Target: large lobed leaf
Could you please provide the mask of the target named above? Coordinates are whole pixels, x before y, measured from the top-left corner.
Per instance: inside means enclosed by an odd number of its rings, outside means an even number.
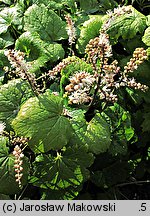
[[[11,22],[13,21],[14,17],[14,12],[13,8],[4,8],[0,13],[0,34],[8,32],[7,31],[9,26],[11,26]]]
[[[131,117],[129,112],[124,110],[119,104],[116,103],[112,106],[108,107],[102,115],[105,116],[105,117],[109,123],[111,130],[111,137],[112,141],[108,151],[111,155],[116,155],[114,156],[120,155],[124,155],[127,153],[128,145],[128,141],[130,141],[134,136],[134,130],[131,124]]]
[[[29,9],[25,12],[25,16],[24,18],[25,24],[24,29],[27,31],[33,32],[37,32],[40,35],[41,39],[51,42],[52,41],[57,41],[68,37],[67,35],[66,28],[65,30],[66,25],[64,21],[53,11],[52,10],[48,10],[43,4],[39,6],[35,4],[28,8]]]
[[[87,144],[89,151],[96,154],[99,154],[107,151],[109,147],[111,142],[109,126],[108,125],[104,118],[99,114],[96,114],[94,118],[88,123],[85,120],[83,112],[79,110],[79,111],[74,112],[72,121],[73,127],[77,136],[80,140],[80,142]]]
[[[13,25],[13,24],[18,26],[21,25],[22,21],[22,18],[20,16],[20,10],[19,12],[17,7],[6,7],[1,11],[0,12],[0,34],[5,33],[7,32],[9,27]]]
[[[1,85],[0,88],[0,120],[8,123],[9,125],[14,117],[15,118],[20,108],[21,104],[25,102],[28,98],[32,96],[32,94],[31,90],[29,86],[25,81],[21,81],[20,79],[16,79],[16,80],[9,81],[8,84]]]
[[[32,62],[30,70],[30,72],[36,72],[40,67],[44,66],[47,61],[55,62],[56,61],[63,58],[64,56],[64,49],[63,49],[61,44],[56,43],[52,43],[46,42],[41,40],[38,34],[35,33],[25,32],[17,39],[15,44],[15,48],[22,51],[22,52],[26,53],[27,57],[27,61]]]
[[[1,34],[0,41],[0,49],[5,49],[5,48],[10,46],[14,44],[14,40],[8,31],[7,33]]]
[[[67,144],[72,132],[71,127],[71,126],[68,119],[63,115],[63,106],[62,99],[58,96],[56,96],[47,92],[43,95],[39,96],[39,98],[34,97],[29,99],[21,108],[18,114],[18,115],[12,123],[14,129],[17,134],[21,136],[29,137],[30,139],[29,145],[34,151],[39,150],[43,152],[46,152],[52,149],[56,150],[61,148]]]
[[[101,153],[106,152],[110,145],[111,141],[110,136],[110,132],[109,127],[107,123],[104,119],[100,114],[96,114],[94,118],[90,121],[87,127],[87,130],[85,134],[85,139],[89,147],[89,151],[93,152],[93,153],[97,154]]]
[[[87,149],[88,148],[83,145],[78,146],[80,145],[74,144],[76,145],[69,146],[55,157],[50,155],[48,156],[41,155],[37,157],[34,166],[35,171],[33,180],[35,180],[35,185],[45,188],[47,187],[54,190],[63,189],[67,189],[72,186],[72,190],[77,188],[85,181],[89,178],[89,172],[86,167],[90,167],[92,165],[94,158],[92,154],[91,153],[87,153]]]

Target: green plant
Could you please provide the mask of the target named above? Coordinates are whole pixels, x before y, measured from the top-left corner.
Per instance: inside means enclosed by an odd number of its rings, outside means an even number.
[[[83,198],[86,194],[91,199],[112,199],[116,198],[125,199],[122,195],[124,186],[132,184],[132,179],[145,183],[149,181],[149,143],[148,139],[149,133],[149,83],[150,77],[148,73],[150,64],[149,59],[149,31],[150,19],[131,6],[119,6],[105,15],[97,14],[101,11],[98,1],[91,1],[87,4],[82,1],[53,1],[49,2],[42,1],[20,1],[14,2],[12,7],[6,7],[6,3],[11,5],[11,1],[5,2],[0,12],[1,37],[0,64],[1,68],[0,73],[0,160],[1,167],[0,172],[0,193],[7,195],[12,199],[26,197],[30,199],[35,198],[27,193],[28,189],[33,188],[38,191],[39,199],[66,199]],[[117,3],[112,1],[107,9],[115,7]],[[22,19],[17,19],[19,12]]]

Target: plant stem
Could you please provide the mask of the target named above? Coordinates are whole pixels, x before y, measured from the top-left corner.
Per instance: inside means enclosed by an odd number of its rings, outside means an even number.
[[[89,113],[91,112],[89,111],[94,109],[95,111],[94,104],[96,103],[97,97],[96,99],[98,91],[100,86],[101,80],[101,75],[104,64],[104,49],[102,46],[103,57],[102,55],[101,62],[100,71],[98,75],[99,75],[98,78],[97,86],[94,93],[93,98],[93,99],[89,105],[88,110],[85,115],[88,113]]]
[[[28,184],[27,184],[22,191],[20,195],[17,200],[20,200],[21,198],[28,186]]]
[[[149,183],[150,183],[150,180],[145,180],[147,181],[138,181],[130,182],[118,184],[117,183],[116,187],[120,187],[128,185],[136,184]]]

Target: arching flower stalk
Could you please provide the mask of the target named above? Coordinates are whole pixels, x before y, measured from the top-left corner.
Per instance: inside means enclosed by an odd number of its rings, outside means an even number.
[[[68,41],[70,46],[75,43],[76,37],[76,30],[74,24],[74,23],[71,18],[69,14],[65,16],[65,17],[67,24],[67,32],[69,37]]]
[[[22,186],[22,182],[21,182],[23,175],[23,160],[24,156],[23,151],[26,146],[24,148],[20,148],[23,146],[27,144],[28,140],[28,138],[21,137],[21,138],[19,137],[15,137],[17,138],[13,138],[12,143],[14,145],[15,145],[13,152],[14,158],[15,156],[14,165],[15,173],[16,173],[15,175],[16,181],[21,189]]]
[[[7,57],[13,69],[14,67],[15,71],[15,72],[21,79],[26,80],[27,80],[30,85],[33,92],[36,96],[38,96],[40,91],[36,82],[35,75],[33,73],[29,73],[29,72],[31,65],[26,62],[24,58],[25,56],[23,52],[15,50],[9,50],[11,49],[7,50],[4,53]]]
[[[24,155],[22,151],[22,150],[19,145],[15,145],[14,149],[13,154],[15,157],[14,166],[16,175],[15,173],[16,182],[19,184],[19,187],[23,187],[22,186],[21,180],[23,175],[22,170],[23,172],[23,165],[22,167],[23,163],[23,159]]]
[[[63,69],[68,65],[71,64],[71,63],[76,61],[76,57],[74,56],[72,56],[64,59],[51,70],[49,70],[47,76],[49,76],[50,79],[55,79],[56,77],[61,71]]]
[[[68,42],[70,46],[70,50],[72,55],[75,55],[73,50],[72,46],[75,42],[76,38],[76,29],[74,25],[74,23],[71,18],[69,14],[65,16],[66,21],[67,23],[67,27],[66,28],[67,32],[69,39],[68,37]]]

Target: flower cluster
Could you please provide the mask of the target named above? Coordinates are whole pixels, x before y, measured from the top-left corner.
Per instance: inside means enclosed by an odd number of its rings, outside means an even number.
[[[108,59],[108,57],[112,56],[112,48],[109,42],[109,36],[104,31],[100,31],[100,36],[90,40],[86,47],[85,52],[88,56],[87,61],[91,63],[92,63],[94,71],[95,70],[97,70],[96,65],[97,59],[100,59],[101,64],[106,63]]]
[[[13,154],[15,157],[14,165],[15,171],[16,175],[15,173],[16,182],[18,182],[20,188],[22,186],[21,181],[21,179],[23,175],[22,170],[23,172],[23,166],[22,168],[23,162],[23,160],[22,160],[24,156],[24,153],[23,155],[22,150],[19,145],[15,145],[14,149]]]
[[[143,49],[145,48],[136,48],[134,52],[133,53],[133,58],[131,58],[129,62],[128,61],[127,66],[124,67],[124,71],[125,73],[132,72],[137,69],[139,65],[143,63],[144,61],[148,59],[147,55],[146,50]]]
[[[138,89],[144,91],[145,91],[149,88],[147,86],[140,83],[136,82],[135,78],[131,78],[129,75],[130,72],[133,72],[133,68],[135,71],[134,65],[130,65],[131,69],[131,71],[130,71],[128,66],[126,66],[124,71],[121,71],[120,67],[118,67],[118,63],[115,59],[109,66],[108,64],[104,65],[102,71],[101,75],[99,92],[100,99],[104,99],[107,101],[116,102],[118,99],[117,95],[115,93],[117,89],[122,87],[127,86],[131,88]],[[144,59],[146,59],[146,56],[144,56]],[[144,50],[143,52],[145,53]],[[138,58],[137,61],[139,60]]]
[[[23,156],[24,158],[23,149],[22,151],[21,146],[25,146],[27,144],[28,140],[28,138],[24,137],[14,137],[11,141],[11,143],[15,146],[14,149],[13,154],[15,157],[14,165],[15,171],[16,175],[15,173],[16,182],[18,182],[20,188],[21,186],[21,180],[23,175],[22,170],[23,172],[23,166],[22,168],[23,162]]]
[[[28,138],[24,137],[14,137],[11,142],[13,145],[26,145],[28,141]]]
[[[9,49],[10,50],[6,50],[5,49],[4,54],[7,56],[10,63],[13,68],[15,68],[15,69],[17,73],[21,73],[22,71],[27,70],[27,64],[25,60],[24,59],[25,56],[23,52]],[[24,75],[21,74],[21,76],[24,76]],[[21,77],[23,78],[25,77]]]
[[[117,60],[114,60],[110,65],[106,64],[103,65],[102,72],[100,75],[100,87],[98,91],[100,99],[106,99],[104,100],[109,101],[116,102],[117,100],[117,96],[118,95],[114,94],[114,89],[120,87],[119,80],[114,81],[116,80],[114,79],[119,75],[120,71],[120,67],[118,67],[118,63]]]
[[[130,5],[126,6],[120,6],[120,5],[116,8],[114,8],[114,11],[108,10],[107,13],[108,17],[107,21],[103,24],[102,29],[105,31],[109,28],[112,22],[119,16],[126,14],[131,14],[133,11]]]
[[[67,24],[67,31],[69,38],[69,45],[73,45],[71,44],[75,43],[76,35],[76,30],[74,26],[74,23],[71,18],[69,14],[65,16],[65,17]]]
[[[65,68],[65,67],[71,63],[76,61],[76,57],[74,56],[70,57],[67,58],[62,60],[62,62],[61,62],[53,68],[53,69],[48,71],[48,76],[51,78],[49,79],[54,79],[57,75],[57,74],[61,72],[61,70]]]
[[[5,123],[0,121],[0,134],[1,136],[6,126]]]
[[[80,71],[80,72],[75,73],[75,75],[69,78],[70,84],[65,87],[66,93],[67,97],[68,95],[69,103],[72,104],[79,104],[89,102],[91,101],[92,97],[90,96],[89,95],[90,90],[93,85],[95,81],[95,77],[92,75],[84,71]]]
[[[132,78],[128,78],[128,81],[126,83],[127,86],[132,88],[140,90],[144,92],[148,90],[148,86],[145,85],[140,83],[137,83],[134,77]]]
[[[37,84],[35,80],[35,75],[33,73],[29,73],[30,67],[31,65],[26,62],[24,58],[25,56],[23,52],[14,50],[6,50],[4,53],[7,57],[12,67],[15,68],[16,72],[16,74],[20,76],[22,79],[27,80],[28,80],[29,83],[32,89],[36,96],[38,96],[40,91],[40,89],[39,89]]]
[[[132,9],[130,5],[126,6],[120,6],[120,5],[116,8],[114,8],[113,14],[109,13],[108,12],[109,16],[110,17],[115,16],[119,16],[124,14],[128,14],[132,13]]]
[[[92,64],[94,70],[92,75],[87,74],[89,73],[82,72],[75,74],[75,76],[70,78],[70,84],[66,86],[66,90],[69,96],[69,103],[83,103],[92,101],[92,97],[90,94],[91,87],[94,86],[96,94],[101,100],[105,100],[111,102],[116,102],[118,99],[116,92],[117,89],[126,86],[144,91],[145,91],[149,88],[147,86],[140,83],[137,83],[135,79],[130,77],[130,73],[137,69],[139,65],[143,63],[143,61],[147,59],[147,55],[146,51],[142,48],[138,48],[134,51],[133,56],[124,68],[124,71],[121,71],[120,66],[119,68],[118,63],[116,60],[109,64],[108,59],[112,54],[112,49],[109,40],[109,36],[102,30],[100,32],[100,36],[90,40],[86,48],[85,52],[88,54],[87,61]],[[84,78],[80,75],[85,75],[91,81],[84,83]],[[82,77],[81,79],[78,78]]]

